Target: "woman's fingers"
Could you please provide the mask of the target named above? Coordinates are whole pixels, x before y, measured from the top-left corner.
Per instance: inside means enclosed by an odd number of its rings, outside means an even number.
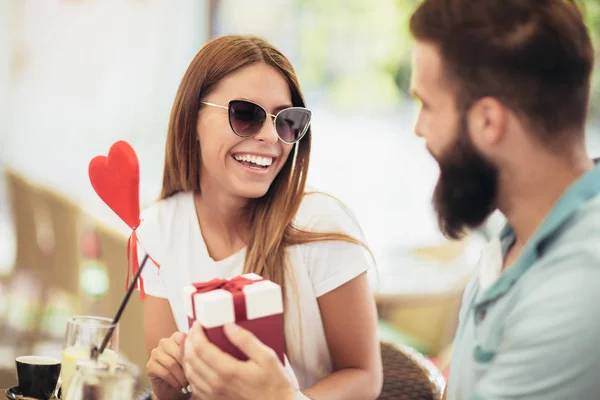
[[[173,375],[163,366],[156,362],[149,362],[147,368],[147,372],[150,380],[161,380],[167,383],[175,389],[180,391],[182,387],[179,382],[177,378]]]
[[[175,388],[180,389],[186,387],[188,383],[186,378],[180,361],[181,355],[181,350],[175,340],[171,339],[163,339],[159,342],[159,346],[152,351],[149,364],[152,363],[156,363],[163,367],[176,381],[176,385],[170,384]]]

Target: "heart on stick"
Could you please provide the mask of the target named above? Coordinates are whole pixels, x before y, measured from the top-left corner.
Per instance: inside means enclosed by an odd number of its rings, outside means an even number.
[[[88,172],[91,184],[97,194],[131,229],[136,229],[140,222],[139,183],[140,179],[139,164],[137,156],[130,144],[125,141],[118,141],[111,146],[108,156],[99,155],[90,160]]]
[[[143,278],[140,274],[147,258],[151,259],[159,269],[159,264],[147,254],[141,266],[139,265],[137,247],[138,241],[136,231],[140,223],[139,184],[140,179],[139,164],[137,156],[130,144],[125,141],[118,141],[111,146],[108,156],[98,155],[90,161],[88,171],[91,184],[98,196],[132,229],[132,233],[127,242],[127,253],[128,267],[126,283],[129,293],[139,285],[141,298],[145,298]],[[134,278],[133,286],[129,286],[130,272]]]

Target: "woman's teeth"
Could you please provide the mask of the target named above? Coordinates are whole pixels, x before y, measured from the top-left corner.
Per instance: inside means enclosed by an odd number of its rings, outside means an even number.
[[[271,165],[273,161],[273,157],[264,157],[252,155],[238,154],[236,154],[232,157],[239,162],[244,162],[254,164],[263,167],[267,167]]]

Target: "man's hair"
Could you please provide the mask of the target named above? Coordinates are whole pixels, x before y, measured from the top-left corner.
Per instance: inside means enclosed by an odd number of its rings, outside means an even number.
[[[552,142],[564,131],[583,128],[587,119],[590,91],[590,77],[593,66],[593,47],[581,14],[573,1],[565,0],[424,0],[410,18],[410,30],[416,40],[435,44],[440,51],[445,71],[445,76],[456,96],[458,111],[467,111],[478,99],[489,96],[495,98],[522,118],[524,122],[546,142]]]

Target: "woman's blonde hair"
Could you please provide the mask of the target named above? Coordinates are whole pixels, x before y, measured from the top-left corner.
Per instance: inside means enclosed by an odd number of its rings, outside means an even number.
[[[163,199],[182,191],[200,191],[200,150],[197,140],[196,126],[201,101],[213,91],[221,80],[234,71],[254,63],[265,63],[277,69],[286,80],[290,88],[293,106],[306,106],[293,66],[284,55],[265,40],[252,36],[231,35],[217,38],[210,41],[198,52],[185,73],[176,95],[169,122],[161,197]],[[247,248],[244,273],[253,272],[277,283],[286,291],[286,247],[318,241],[345,241],[363,245],[362,242],[344,233],[322,233],[305,231],[294,226],[293,221],[305,193],[306,179],[309,164],[311,141],[310,129],[296,147],[264,196],[251,202],[247,210],[252,231]]]

